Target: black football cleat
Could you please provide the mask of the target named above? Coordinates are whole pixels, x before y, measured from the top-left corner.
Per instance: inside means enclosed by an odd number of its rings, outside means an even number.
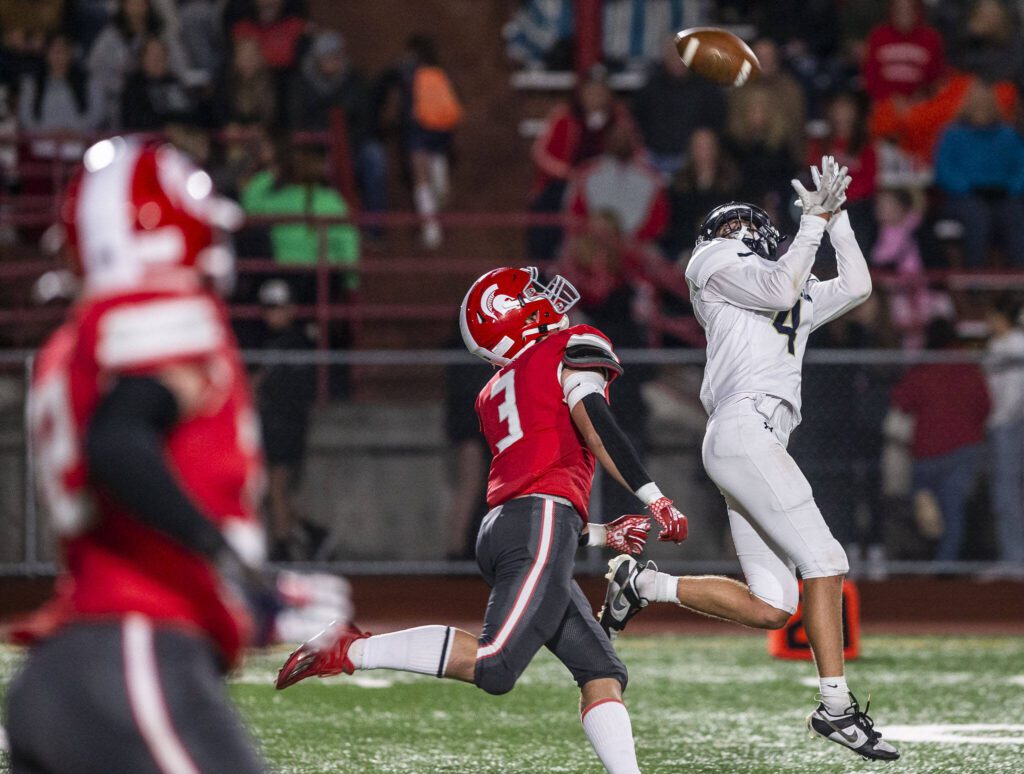
[[[598,621],[606,633],[611,636],[612,631],[620,631],[624,629],[629,620],[649,603],[641,596],[636,586],[636,579],[644,569],[658,570],[652,561],[640,562],[628,555],[624,554],[609,560],[609,571],[605,576],[609,581],[604,604],[598,616]]]
[[[897,760],[901,753],[892,745],[882,740],[881,733],[874,729],[873,722],[867,713],[870,705],[870,697],[864,711],[861,710],[854,696],[850,694],[851,705],[847,709],[845,713],[837,716],[830,714],[822,703],[807,717],[807,726],[809,731],[846,747],[867,759],[887,761]]]

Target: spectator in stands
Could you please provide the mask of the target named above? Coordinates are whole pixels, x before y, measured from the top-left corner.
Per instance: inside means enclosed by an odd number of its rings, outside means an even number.
[[[311,559],[326,536],[326,530],[302,518],[293,501],[293,494],[298,485],[306,455],[309,420],[315,396],[315,368],[310,364],[294,364],[282,362],[263,365],[252,377],[267,464],[267,504],[269,516],[270,561]],[[286,352],[313,350],[314,344],[296,318],[296,311],[288,284],[281,279],[270,279],[261,284],[259,295],[265,329],[261,349]]]
[[[383,145],[370,135],[369,94],[365,80],[360,72],[351,65],[341,35],[333,31],[322,31],[315,37],[299,71],[294,75],[289,92],[289,121],[293,130],[326,131],[332,128],[332,111],[336,109],[343,113],[351,157],[364,209],[369,212],[385,211],[387,204],[387,164]]]
[[[307,21],[298,14],[290,12],[286,0],[252,0],[252,5],[249,12],[234,23],[231,33],[234,42],[247,38],[255,39],[259,43],[264,60],[274,73],[283,75],[297,67],[307,27]]]
[[[858,234],[866,235],[870,233],[872,198],[875,191],[878,161],[875,147],[868,134],[865,105],[859,96],[852,92],[844,91],[835,95],[829,100],[826,110],[827,133],[822,137],[811,140],[808,144],[807,165],[817,164],[824,155],[834,155],[841,165],[848,167],[853,180],[847,192],[847,201],[845,206]]]
[[[734,127],[744,121],[745,114],[755,108],[752,103],[760,103],[766,99],[773,114],[774,131],[781,133],[783,146],[788,150],[792,162],[802,164],[805,156],[805,128],[807,113],[806,99],[803,91],[796,79],[782,68],[778,45],[770,39],[759,39],[752,47],[761,65],[762,73],[755,81],[729,92],[729,124]]]
[[[724,131],[726,105],[722,89],[706,79],[691,75],[676,51],[674,37],[666,40],[661,61],[652,71],[644,87],[637,93],[633,103],[633,112],[653,165],[669,179],[683,166],[691,136],[699,127],[709,127],[716,132]]]
[[[576,167],[604,152],[607,135],[619,123],[635,128],[635,123],[626,106],[615,98],[607,84],[607,71],[599,66],[592,69],[580,84],[569,102],[556,106],[548,116],[544,130],[532,146],[532,157],[536,171],[531,197],[530,212],[550,214],[561,212],[569,177]],[[562,240],[562,229],[555,227],[532,227],[527,234],[527,252],[530,260],[540,262],[550,261],[555,255]]]
[[[916,235],[923,219],[923,203],[915,200],[914,193],[905,189],[887,189],[878,192],[875,199],[875,213],[878,225],[878,236],[870,254],[871,266],[900,279],[899,283],[888,289],[889,315],[895,328],[900,334],[904,348],[919,349],[924,346],[924,327],[933,318],[928,287]]]
[[[463,110],[450,78],[440,64],[435,41],[426,35],[415,35],[407,40],[404,54],[398,66],[402,97],[400,141],[411,174],[415,209],[423,219],[421,242],[427,249],[437,249],[443,241],[443,232],[437,216],[450,197],[450,157],[454,131],[462,120]]]
[[[735,199],[740,186],[740,173],[733,161],[723,152],[718,135],[710,128],[704,127],[694,130],[690,137],[684,166],[674,176],[668,188],[670,222],[661,241],[662,246],[668,256],[673,257],[692,248],[700,222],[709,211],[723,202]]]
[[[122,93],[121,120],[122,126],[129,131],[155,132],[172,123],[192,123],[199,118],[200,104],[194,93],[170,70],[167,47],[161,38],[151,37],[145,43],[142,52],[140,69],[128,77]]]
[[[190,68],[197,76],[197,85],[209,86],[215,84],[222,74],[228,59],[228,51],[220,4],[214,0],[182,0],[178,12],[180,23],[180,36],[183,43]]]
[[[0,86],[5,88],[9,100],[13,103],[13,98],[26,76],[34,76],[44,68],[45,49],[44,45],[45,41],[37,35],[29,35],[22,27],[0,27]]]
[[[1021,304],[1009,294],[1001,294],[993,300],[986,312],[991,334],[986,351],[985,367],[992,404],[992,411],[988,423],[990,467],[990,490],[992,509],[996,517],[1000,560],[1018,565],[1017,571],[1024,571],[1024,331],[1021,327]]]
[[[273,130],[278,124],[277,98],[273,78],[266,65],[258,41],[254,38],[242,38],[235,43],[231,64],[214,105],[217,124],[230,131],[254,127]]]
[[[974,86],[981,81],[976,75],[954,72],[937,84],[934,95],[910,102],[898,94],[874,104],[869,123],[872,137],[893,141],[913,161],[930,166],[940,134],[962,111]],[[1015,116],[1018,99],[1017,88],[1009,80],[991,84],[1002,118],[1009,121]]]
[[[349,206],[336,190],[324,182],[325,161],[322,153],[308,146],[291,147],[281,140],[276,148],[271,166],[253,176],[242,190],[241,203],[247,214],[259,216],[347,216]],[[272,225],[270,232],[274,260],[283,265],[314,267],[323,249],[326,260],[334,266],[355,267],[359,257],[359,232],[355,226],[342,223],[313,227],[303,222]],[[289,281],[293,291],[293,298],[300,304],[314,304],[316,297],[316,278],[310,273],[292,275]],[[358,275],[352,270],[334,276],[337,294],[343,297],[358,286]]]
[[[264,60],[273,78],[275,101],[283,119],[288,102],[288,89],[292,75],[298,67],[306,45],[306,33],[310,23],[301,12],[299,0],[240,0],[235,5],[244,11],[231,26],[231,38],[235,44],[244,39],[252,39],[258,43]],[[228,12],[235,10],[229,2]]]
[[[975,74],[989,83],[1000,81],[1019,81],[1024,75],[1024,43],[1022,39],[1019,18],[1003,0],[975,0],[971,3],[958,3],[962,14],[955,35],[951,38],[950,53],[951,64],[959,70]]]
[[[141,64],[142,51],[148,38],[159,37],[165,45],[169,71],[180,77],[187,70],[187,59],[179,39],[166,28],[164,22],[154,9],[149,0],[120,0],[118,11],[97,37],[88,55],[86,62],[90,75],[101,88],[105,99],[104,124],[111,128],[120,128],[121,117],[122,94],[128,75]]]
[[[790,125],[773,103],[771,92],[759,88],[755,85],[746,89],[744,110],[733,112],[730,117],[727,140],[727,148],[741,170],[742,180],[739,197],[763,207],[778,221],[784,218],[791,193],[789,182],[797,166],[792,157],[791,138],[788,133]]]
[[[70,42],[61,35],[53,35],[47,43],[44,68],[23,76],[18,103],[18,122],[22,131],[40,133],[63,133],[90,132],[99,127],[103,107],[102,96],[97,86],[74,61]],[[56,194],[53,170],[47,166],[40,174],[40,164],[51,164],[57,158],[66,163],[78,163],[86,146],[75,138],[57,139],[34,139],[18,156],[20,194],[27,197],[47,197]],[[30,243],[37,242],[43,231],[43,226],[22,225],[18,230],[21,239]]]
[[[964,225],[963,241],[967,266],[981,266],[988,262],[994,229],[998,227],[1002,234],[1010,263],[1024,267],[1024,235],[1019,227],[1024,218],[1024,141],[1012,126],[1001,118],[995,95],[991,87],[979,81],[971,88],[957,122],[949,126],[942,135],[936,157],[935,172],[937,186],[945,194],[947,214]]]
[[[965,530],[965,505],[974,485],[985,435],[985,425],[990,409],[990,399],[982,369],[971,363],[930,363],[911,367],[892,391],[892,405],[914,419],[912,447],[913,462],[913,484],[915,492],[929,492],[938,504],[944,526],[935,556],[938,561],[953,561],[959,558]],[[952,321],[937,318],[928,325],[926,335],[928,350],[950,350],[956,347],[956,333]]]
[[[74,60],[71,44],[62,34],[52,35],[47,45],[44,71],[23,77],[19,98],[19,123],[22,130],[28,132],[90,132],[99,127],[103,105],[102,94],[97,85]],[[33,152],[38,154],[40,150],[35,142]]]
[[[661,174],[643,160],[636,134],[632,127],[622,123],[612,128],[607,138],[607,147],[603,154],[580,168],[572,177],[566,201],[568,213],[588,221],[595,213],[604,212],[613,216],[619,233],[623,238],[649,244],[661,235],[668,223],[668,201]]]
[[[926,23],[922,0],[891,0],[889,21],[878,25],[869,33],[863,67],[865,89],[873,102],[896,96],[909,98],[920,96],[935,86],[945,70],[944,43],[938,32]]]

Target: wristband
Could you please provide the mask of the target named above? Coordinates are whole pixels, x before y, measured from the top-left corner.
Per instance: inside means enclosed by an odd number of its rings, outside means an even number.
[[[602,524],[590,523],[588,526],[588,540],[586,544],[589,547],[602,547],[607,545],[607,530],[606,526]]]
[[[649,505],[664,496],[656,484],[652,481],[635,490],[635,494],[645,505]]]

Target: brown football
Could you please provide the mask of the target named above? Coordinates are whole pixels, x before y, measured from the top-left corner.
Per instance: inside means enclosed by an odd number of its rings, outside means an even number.
[[[746,43],[734,34],[723,29],[711,27],[695,27],[678,32],[675,37],[676,49],[684,64],[699,75],[721,85],[738,87],[760,74],[760,65],[754,53]]]

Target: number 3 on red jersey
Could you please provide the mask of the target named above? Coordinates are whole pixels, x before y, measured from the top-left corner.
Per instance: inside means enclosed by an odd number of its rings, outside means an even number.
[[[508,423],[508,434],[496,443],[496,452],[501,452],[523,437],[520,419],[516,403],[516,398],[514,384],[515,370],[509,370],[498,379],[493,385],[490,392],[490,397],[495,398],[504,392],[504,399],[498,405],[498,416],[500,421]]]

